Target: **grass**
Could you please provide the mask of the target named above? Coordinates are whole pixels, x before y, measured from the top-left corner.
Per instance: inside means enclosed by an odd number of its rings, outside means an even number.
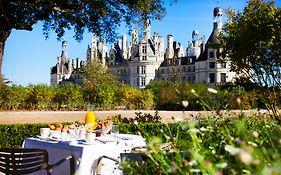
[[[146,152],[148,159],[140,163],[122,163],[124,170],[129,174],[208,174],[212,175],[233,174],[281,174],[281,127],[278,121],[252,118],[245,118],[230,119],[217,118],[209,119],[194,119],[167,125],[156,133],[150,133],[142,128],[141,124],[136,124],[143,135],[149,141],[150,151]],[[164,151],[158,148],[157,143],[172,142],[174,147],[169,151]]]

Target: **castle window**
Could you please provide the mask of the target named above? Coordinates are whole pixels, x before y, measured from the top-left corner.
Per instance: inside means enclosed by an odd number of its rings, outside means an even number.
[[[162,74],[166,73],[165,72],[164,67],[162,70]]]
[[[142,53],[147,53],[147,46],[143,45],[145,46],[142,46]]]
[[[209,64],[209,68],[212,69],[216,68],[215,67],[215,62],[210,62]]]
[[[141,66],[141,74],[145,74],[146,72],[146,66]]]
[[[209,53],[209,58],[214,58],[214,53],[215,52],[211,51]]]
[[[220,77],[221,75],[221,83],[225,83],[226,81],[226,73],[221,73]]]
[[[141,86],[145,86],[145,79],[146,81],[145,77],[141,77]]]
[[[209,83],[215,83],[215,73],[209,73]]]
[[[139,74],[139,66],[137,66],[137,74]]]
[[[186,71],[186,67],[183,67],[182,70],[182,72],[185,72]]]
[[[147,56],[142,56],[142,60],[147,60]]]
[[[191,67],[189,65],[188,70],[189,73],[191,71]]]
[[[195,72],[195,66],[193,66],[193,72]]]
[[[226,68],[226,63],[224,62],[221,63],[221,68]]]

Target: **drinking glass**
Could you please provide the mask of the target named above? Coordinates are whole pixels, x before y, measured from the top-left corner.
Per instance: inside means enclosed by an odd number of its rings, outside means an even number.
[[[111,133],[112,135],[117,134],[119,134],[119,129],[118,125],[112,125]]]

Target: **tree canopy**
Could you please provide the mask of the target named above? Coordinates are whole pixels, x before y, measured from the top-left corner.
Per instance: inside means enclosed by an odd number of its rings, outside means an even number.
[[[280,74],[281,76],[281,8],[276,7],[274,1],[254,0],[250,0],[245,8],[243,12],[239,12],[235,13],[231,8],[228,12],[229,19],[227,23],[225,24],[221,39],[221,48],[223,48],[222,55],[224,59],[230,59],[232,70],[258,84],[265,87],[281,87]]]
[[[231,69],[237,73],[243,79],[257,84],[261,94],[263,94],[264,98],[268,106],[267,107],[273,112],[274,116],[279,118],[281,120],[280,114],[277,110],[276,105],[278,99],[277,94],[280,93],[281,87],[281,12],[281,8],[276,7],[274,1],[256,0],[250,0],[245,8],[243,12],[238,12],[236,13],[230,9],[228,12],[229,20],[225,25],[221,38],[222,58],[231,60]]]
[[[164,0],[58,0],[0,0],[0,76],[5,43],[10,34],[12,29],[21,30],[32,30],[33,25],[39,21],[43,21],[43,27],[44,35],[48,38],[50,31],[54,31],[59,39],[64,35],[66,30],[74,30],[75,34],[74,38],[79,41],[83,38],[83,32],[90,32],[102,37],[108,41],[113,41],[116,37],[116,29],[124,22],[129,26],[134,22],[141,22],[147,19],[153,20],[155,19],[160,20],[165,15]]]

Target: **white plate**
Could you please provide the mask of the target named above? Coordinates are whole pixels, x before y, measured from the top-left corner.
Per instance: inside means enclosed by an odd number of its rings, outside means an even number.
[[[79,144],[89,145],[93,145],[97,143],[95,142],[90,142],[82,141],[78,141]]]
[[[114,138],[115,137],[122,140],[131,140],[135,139],[139,137],[142,137],[140,136],[135,135],[123,134],[114,134]]]
[[[96,137],[96,141],[97,140],[101,142],[115,142],[119,140],[114,137],[108,136],[102,136],[100,137]]]

